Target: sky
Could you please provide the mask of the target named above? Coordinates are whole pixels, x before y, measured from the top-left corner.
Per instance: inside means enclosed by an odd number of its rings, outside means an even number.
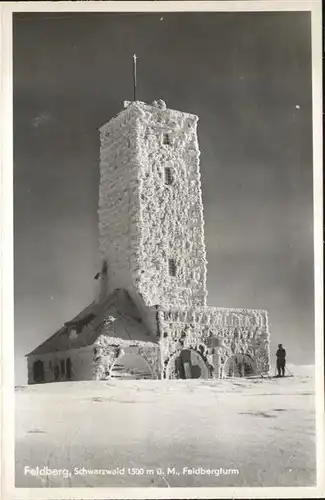
[[[133,99],[132,56],[136,52],[138,59],[138,99],[149,103],[161,97],[170,108],[199,115],[198,127],[208,268],[208,304],[225,307],[261,308],[268,309],[272,359],[278,342],[284,343],[289,363],[304,364],[314,363],[313,224],[312,107],[310,14],[306,12],[194,13],[20,13],[14,15],[13,55],[14,101],[14,193],[15,363],[16,383],[26,383],[26,355],[94,299],[94,276],[99,270],[97,215],[99,171],[99,128],[123,108],[123,101]]]

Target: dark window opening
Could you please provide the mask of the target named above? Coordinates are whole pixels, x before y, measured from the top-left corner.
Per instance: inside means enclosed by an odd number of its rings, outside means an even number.
[[[176,264],[174,260],[175,259],[169,259],[168,263],[169,275],[175,277],[176,275]]]
[[[171,145],[170,137],[168,133],[164,133],[163,136],[163,144],[166,145]]]
[[[63,375],[65,375],[65,364],[64,360],[61,360],[60,363],[61,375],[65,376]]]
[[[59,368],[60,367],[56,364],[54,368],[54,372],[55,380],[59,380],[60,373]]]
[[[44,381],[44,366],[42,361],[38,360],[39,361],[34,362],[33,367],[33,376],[34,382],[38,383]]]
[[[171,168],[169,167],[165,167],[165,184],[170,185],[171,185],[173,181],[172,172]]]
[[[72,365],[71,360],[72,359],[68,358],[66,360],[66,376],[68,380],[70,380],[72,376]]]

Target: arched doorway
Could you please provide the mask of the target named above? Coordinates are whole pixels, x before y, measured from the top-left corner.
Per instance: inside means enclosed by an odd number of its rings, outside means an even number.
[[[141,379],[153,379],[152,371],[147,361],[141,356],[137,354],[124,354],[115,361],[112,366],[110,372],[110,377],[114,379],[132,380]]]
[[[237,354],[229,357],[224,366],[223,373],[225,377],[247,377],[256,374],[256,365],[253,359],[249,355],[245,354]]]
[[[192,349],[185,349],[180,351],[175,355],[171,358],[167,365],[166,372],[166,378],[171,379],[190,379],[201,378],[205,379],[209,378],[209,369],[203,358],[196,350]]]

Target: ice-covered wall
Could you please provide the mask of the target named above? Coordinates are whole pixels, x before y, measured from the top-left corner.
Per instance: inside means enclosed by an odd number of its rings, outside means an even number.
[[[99,242],[101,258],[108,262],[108,292],[118,287],[137,290],[146,305],[151,306],[155,304],[185,306],[206,304],[206,259],[203,226],[203,211],[199,167],[199,151],[196,132],[197,116],[167,109],[162,101],[152,106],[137,102],[131,104],[101,129],[99,220]],[[170,276],[169,266],[170,259],[175,262],[176,276]]]
[[[266,311],[262,310],[232,309],[208,307],[199,307],[197,308],[185,308],[164,310],[160,308],[159,315],[159,326],[161,338],[160,342],[162,359],[166,370],[169,361],[175,354],[183,349],[192,348],[201,353],[204,359],[208,360],[214,349],[219,353],[221,366],[225,364],[228,358],[234,354],[248,354],[256,364],[257,373],[266,373],[269,369],[269,342],[268,319]],[[221,347],[210,349],[208,340],[211,336],[220,338]]]
[[[206,304],[206,257],[204,240],[203,211],[199,166],[199,150],[196,131],[198,118],[193,115],[161,107],[143,107],[143,117],[138,121],[139,133],[139,151],[141,158],[141,167],[139,174],[141,242],[139,288],[147,303],[179,306],[202,305]],[[174,260],[176,267],[176,276],[169,276],[169,259]]]
[[[99,219],[99,249],[101,260],[107,263],[107,294],[116,288],[130,289],[132,287],[134,271],[139,260],[139,247],[140,236],[138,232],[139,210],[139,184],[138,180],[140,164],[138,163],[137,130],[138,109],[134,107],[123,111],[100,129],[101,148],[100,153],[100,177],[98,213]],[[101,280],[104,285],[105,280]]]
[[[158,343],[139,341],[132,341],[109,337],[109,335],[101,335],[97,340],[93,347],[93,358],[92,362],[93,372],[93,379],[98,380],[105,380],[111,378],[111,371],[114,363],[119,361],[127,354],[139,356],[145,360],[149,367],[151,372],[151,378],[156,379],[161,378],[162,371],[161,366],[160,349]]]

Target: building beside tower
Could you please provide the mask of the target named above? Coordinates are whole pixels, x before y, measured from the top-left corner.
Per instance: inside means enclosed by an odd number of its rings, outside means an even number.
[[[204,224],[199,162],[200,154],[197,137],[198,116],[169,109],[160,99],[151,105],[138,101],[125,103],[124,109],[100,129],[100,177],[98,214],[99,226],[99,249],[101,268],[96,276],[97,292],[93,302],[77,316],[64,324],[62,328],[28,355],[28,382],[35,383],[68,380],[100,380],[114,378],[214,378],[265,373],[269,371],[269,338],[267,312],[263,310],[232,309],[207,306],[206,272],[207,264],[204,237]]]

